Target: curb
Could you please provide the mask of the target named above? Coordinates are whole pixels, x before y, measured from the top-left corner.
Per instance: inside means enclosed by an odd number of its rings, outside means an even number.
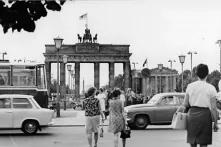
[[[49,126],[52,127],[85,127],[85,125],[52,125],[54,126]],[[108,125],[102,125],[105,126],[110,126]],[[101,125],[100,124],[100,126],[101,126]]]

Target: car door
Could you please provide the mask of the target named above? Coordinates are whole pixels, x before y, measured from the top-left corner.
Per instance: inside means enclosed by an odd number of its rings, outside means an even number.
[[[165,96],[161,98],[159,102],[158,101],[157,107],[155,111],[155,113],[156,119],[155,117],[156,123],[166,123],[171,122],[173,115],[177,109],[177,102],[175,97],[171,95],[169,96]]]
[[[0,128],[11,128],[13,127],[12,123],[13,125],[13,115],[11,107],[11,99],[9,98],[0,98]]]
[[[12,101],[13,110],[14,118],[14,124],[13,124],[16,128],[21,127],[21,124],[24,119],[28,118],[32,118],[32,107],[33,107],[29,100],[29,99],[24,97],[24,98],[19,97],[19,98],[14,97]]]

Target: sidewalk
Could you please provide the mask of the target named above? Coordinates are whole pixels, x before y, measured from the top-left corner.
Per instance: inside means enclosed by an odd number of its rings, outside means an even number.
[[[68,110],[62,110],[60,111],[61,117],[57,118],[56,116],[56,112],[55,112],[53,120],[54,124],[53,126],[55,127],[70,126],[84,126],[85,124],[85,120],[84,111],[71,109],[66,109]],[[108,121],[106,120],[105,119],[104,126],[107,126],[108,125]]]
[[[62,110],[60,111],[61,115],[61,117],[57,118],[56,116],[56,112],[55,112],[53,120],[54,124],[53,127],[62,127],[67,126],[65,127],[74,126],[84,126],[85,124],[85,120],[84,111],[71,109],[66,109],[68,110]],[[163,128],[161,127],[165,128],[165,125],[151,125],[151,128]],[[110,121],[106,120],[104,122],[104,126],[107,126],[109,122]],[[221,129],[221,120],[219,120],[218,123]]]

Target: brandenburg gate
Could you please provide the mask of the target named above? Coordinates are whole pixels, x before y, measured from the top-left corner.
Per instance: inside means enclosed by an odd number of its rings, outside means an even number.
[[[115,63],[123,63],[124,85],[125,90],[130,87],[130,59],[131,53],[129,53],[129,45],[121,45],[105,44],[101,44],[97,43],[97,34],[92,38],[90,31],[87,27],[82,38],[78,33],[78,43],[72,44],[63,44],[59,52],[58,60],[60,65],[60,86],[61,98],[65,93],[65,82],[66,68],[65,64],[70,63],[74,63],[75,83],[75,97],[80,98],[80,63],[94,63],[94,85],[96,88],[100,88],[100,63],[109,63],[109,87],[114,89],[114,77]],[[47,86],[50,94],[51,74],[51,63],[57,63],[57,50],[54,44],[46,44],[45,47],[45,54],[44,52],[45,60],[46,71],[47,81]],[[67,57],[67,63],[63,63],[63,57],[65,54]]]

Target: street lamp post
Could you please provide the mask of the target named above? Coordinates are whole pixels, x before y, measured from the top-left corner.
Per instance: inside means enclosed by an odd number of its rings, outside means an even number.
[[[179,58],[181,64],[182,70],[182,86],[181,84],[182,88],[182,93],[183,91],[183,64],[185,61],[185,55],[180,55]]]
[[[66,64],[68,60],[68,56],[67,55],[63,55],[63,63]],[[64,95],[63,99],[64,103],[64,110],[66,110],[66,95]],[[64,94],[67,94],[66,93],[66,87],[64,83],[63,87],[64,85],[65,87],[62,88]]]
[[[172,70],[172,66],[173,62],[177,62],[174,60],[170,60],[167,62],[170,62],[170,67]]]
[[[136,62],[132,62],[133,65],[135,70],[136,70],[136,64],[139,64]]]
[[[215,42],[219,45],[220,51],[220,73],[221,71],[221,40],[217,40],[217,42]]]
[[[161,79],[162,81],[161,75],[162,77],[162,73],[161,73],[163,68],[163,64],[158,64],[158,68],[160,71],[160,94],[162,91],[162,82]]]
[[[173,62],[176,62],[176,60],[171,60],[171,59],[167,62],[170,62],[170,67],[172,71],[173,68]],[[171,79],[169,83],[169,92],[170,90],[170,82],[172,86],[173,85],[172,72],[171,74],[171,78],[169,79]]]
[[[58,38],[54,38],[55,48],[56,46],[57,52],[57,83],[56,87],[57,85],[56,91],[57,89],[57,94],[56,105],[57,117],[60,117],[60,94],[59,90],[60,92],[59,80],[60,82],[59,77],[59,51],[61,48],[63,40],[62,38],[56,37]]]
[[[192,62],[193,59],[192,58],[193,54],[197,54],[197,52],[196,51],[192,52],[190,51],[186,54],[189,54],[191,58],[191,79],[193,75]]]
[[[135,73],[135,94],[137,94],[137,87],[138,81],[137,83],[138,79],[138,74],[136,70]]]

